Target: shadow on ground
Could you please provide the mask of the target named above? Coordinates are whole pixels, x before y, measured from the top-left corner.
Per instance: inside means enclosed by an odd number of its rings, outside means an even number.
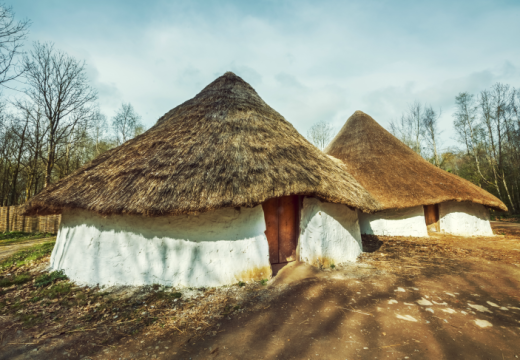
[[[318,271],[303,264],[296,264],[279,272],[284,281],[273,281],[269,286],[242,290],[251,292],[247,302],[241,303],[229,297],[229,305],[243,308],[213,319],[203,331],[181,332],[167,324],[163,329],[157,321],[141,327],[137,334],[130,335],[109,327],[74,333],[62,334],[39,343],[24,330],[2,332],[0,359],[36,358],[41,359],[120,359],[335,359],[350,358],[414,359],[513,359],[520,354],[520,268],[515,265],[516,258],[500,257],[498,247],[484,256],[486,242],[481,247],[475,238],[468,247],[441,240],[375,237],[365,240],[366,253],[359,263],[348,265],[335,270]],[[503,242],[511,247],[518,246],[518,241]],[[110,343],[102,342],[109,337]]]

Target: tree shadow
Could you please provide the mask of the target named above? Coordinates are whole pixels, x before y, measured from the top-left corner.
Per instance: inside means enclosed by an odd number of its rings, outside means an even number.
[[[77,358],[81,356],[108,358],[149,358],[154,354],[158,358],[181,359],[276,359],[396,358],[413,357],[439,359],[472,359],[511,358],[520,350],[518,324],[520,320],[520,312],[496,308],[487,302],[505,306],[520,307],[518,300],[519,283],[514,271],[504,272],[502,264],[475,261],[454,256],[436,264],[423,262],[414,274],[390,273],[379,275],[361,266],[356,270],[354,265],[339,271],[321,272],[315,277],[280,287],[261,288],[243,306],[251,311],[213,319],[206,333],[194,332],[182,334],[171,328],[162,331],[150,323],[139,328],[139,335],[119,335],[116,329],[106,330],[112,340],[102,346],[86,344],[93,339],[86,333],[73,337],[59,336],[59,343],[52,352],[36,356],[42,358]],[[34,347],[11,349],[3,345],[8,341],[16,342],[13,334],[1,344],[0,360],[29,354]],[[380,250],[386,239],[377,237],[363,237],[365,249]],[[474,320],[484,320],[492,324],[492,328],[479,328]],[[492,312],[477,312],[469,303],[485,306]],[[431,302],[432,306],[419,306],[417,300],[426,299]],[[79,354],[62,355],[65,351],[75,347]],[[77,346],[80,342],[83,346],[80,350]],[[141,348],[140,341],[146,341]],[[144,336],[148,331],[152,336]]]

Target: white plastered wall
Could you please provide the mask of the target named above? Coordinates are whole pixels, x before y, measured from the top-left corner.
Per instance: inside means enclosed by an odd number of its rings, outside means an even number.
[[[383,211],[372,214],[368,214],[359,212],[360,229],[362,234],[373,235],[400,236],[427,237],[428,235],[424,214],[424,210],[423,206],[417,206],[415,207]]]
[[[227,208],[201,214],[197,216],[176,216],[148,218],[139,216],[117,215],[102,217],[92,212],[81,210],[64,211],[55,247],[51,257],[51,269],[56,270],[63,269],[69,278],[81,284],[122,285],[165,284],[163,285],[198,287],[217,286],[255,279],[271,278],[271,271],[267,239],[264,232],[266,228],[262,207],[258,206],[252,209],[244,208],[239,209]]]
[[[454,235],[469,236],[493,236],[493,232],[489,220],[489,211],[484,205],[467,202],[458,202],[453,201],[441,203],[439,205],[440,231],[442,232]]]
[[[338,265],[350,261],[355,261],[362,251],[362,244],[357,213],[355,210],[350,210],[346,205],[335,204],[322,202],[315,198],[304,198],[301,214],[299,249],[299,256],[300,260],[316,266],[330,266],[331,264]]]

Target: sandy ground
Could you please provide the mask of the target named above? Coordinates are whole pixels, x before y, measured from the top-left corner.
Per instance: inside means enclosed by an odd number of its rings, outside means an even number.
[[[186,314],[211,297],[215,290],[201,288],[199,298],[166,303],[163,310],[157,308],[155,317],[173,318],[172,325],[163,327],[158,323],[139,328],[137,333],[129,333],[122,325],[115,328],[99,325],[77,331],[60,332],[43,340],[39,337],[41,330],[27,329],[15,325],[9,315],[0,320],[0,339],[0,359],[326,359],[520,359],[520,224],[516,227],[493,222],[495,232],[503,235],[490,238],[470,238],[442,236],[421,239],[393,237],[364,237],[364,247],[366,251],[358,262],[333,269],[319,270],[297,262],[285,268],[266,286],[237,286],[227,289],[227,309],[240,309],[221,311],[215,316],[208,316],[196,324],[197,328],[180,328],[181,313]],[[210,313],[210,305],[203,310]]]

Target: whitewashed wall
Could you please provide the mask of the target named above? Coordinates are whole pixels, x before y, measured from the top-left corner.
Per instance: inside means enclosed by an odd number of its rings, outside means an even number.
[[[493,234],[489,220],[489,211],[485,206],[469,202],[457,202],[454,201],[441,203],[439,205],[440,230],[445,233],[464,236],[492,236]]]
[[[271,272],[267,239],[264,233],[266,229],[263,211],[261,205],[251,209],[243,208],[239,210],[229,208],[213,211],[196,216],[183,216],[148,218],[137,216],[115,216],[103,217],[91,212],[80,210],[64,211],[56,244],[51,257],[51,266],[53,270],[64,269],[68,277],[81,284],[120,285],[165,284],[164,285],[197,287],[208,286],[216,286],[250,280],[270,278]]]
[[[315,198],[304,198],[301,214],[301,232],[299,244],[299,256],[300,260],[316,266],[323,266],[327,267],[332,264],[337,265],[350,261],[355,261],[362,251],[362,245],[357,213],[355,210],[350,210],[347,206],[322,202]]]
[[[371,214],[359,212],[360,229],[362,234],[373,235],[400,236],[427,237],[428,235],[424,214],[424,210],[423,205],[409,208],[392,210],[387,210]]]

